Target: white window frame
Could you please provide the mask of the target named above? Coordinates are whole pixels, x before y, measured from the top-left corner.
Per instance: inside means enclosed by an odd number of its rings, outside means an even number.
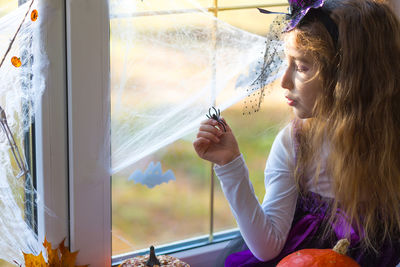
[[[41,99],[40,109],[35,113],[35,153],[37,173],[37,191],[39,195],[38,216],[38,236],[43,240],[45,235],[50,242],[57,244],[67,237],[67,244],[69,234],[68,227],[68,183],[67,138],[66,95],[65,58],[65,33],[64,29],[65,25],[64,4],[64,0],[43,0],[51,14],[40,15],[40,20],[44,28],[45,38],[43,38],[43,46],[46,51],[50,66],[48,70],[48,74],[45,91]]]
[[[73,250],[80,250],[77,264],[89,264],[93,266],[111,266],[111,213],[110,146],[110,80],[109,47],[109,16],[107,0],[66,0],[67,71],[68,95],[68,133],[69,153],[70,245]]]
[[[46,89],[41,101],[41,110],[36,113],[36,155],[39,194],[46,209],[38,209],[38,226],[39,236],[48,240],[56,245],[64,239],[72,251],[79,250],[77,265],[89,264],[93,266],[111,266],[111,185],[109,172],[110,166],[109,89],[109,21],[107,0],[43,0],[46,5],[48,14],[40,18],[44,20],[45,46],[50,65],[46,85]]]

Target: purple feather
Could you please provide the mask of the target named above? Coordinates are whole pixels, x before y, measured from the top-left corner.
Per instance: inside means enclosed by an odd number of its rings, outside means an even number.
[[[309,11],[310,9],[314,9],[322,7],[325,1],[326,0],[288,0],[290,7],[290,21],[285,31],[289,31],[296,27],[298,24],[304,17]]]
[[[290,6],[295,6],[303,8],[311,7],[315,8],[317,7],[321,7],[325,1],[326,0],[288,0]]]
[[[278,12],[274,12],[267,10],[258,8],[261,13],[268,14],[283,14],[287,15],[288,20],[290,20],[285,30],[285,32],[290,31],[295,28],[298,24],[304,17],[309,11],[310,9],[314,9],[322,7],[325,1],[326,0],[288,0],[289,4],[289,13]]]
[[[268,14],[279,14],[288,15],[287,13],[281,12],[276,12],[263,9],[259,8],[258,9],[261,13]]]

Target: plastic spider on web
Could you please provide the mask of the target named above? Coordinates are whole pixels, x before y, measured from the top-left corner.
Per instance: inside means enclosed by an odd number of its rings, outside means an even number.
[[[218,110],[214,107],[212,107],[208,109],[210,110],[209,111],[207,115],[206,114],[207,118],[212,119],[218,122],[218,124],[222,126],[224,130],[225,133],[226,131],[225,123],[220,117],[220,112],[219,108]],[[211,114],[212,108],[214,113],[212,113]]]

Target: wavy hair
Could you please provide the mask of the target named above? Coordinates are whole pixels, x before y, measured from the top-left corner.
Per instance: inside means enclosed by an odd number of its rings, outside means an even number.
[[[335,212],[338,207],[345,212],[348,222],[363,234],[362,241],[363,246],[377,251],[384,241],[393,237],[399,237],[400,229],[400,23],[393,11],[383,1],[371,0],[327,0],[327,8],[332,7],[331,18],[338,24],[339,36],[338,44],[334,44],[323,24],[315,20],[299,26],[294,30],[298,47],[311,55],[316,63],[323,81],[322,93],[317,97],[312,118],[296,123],[300,124],[296,137],[299,146],[295,174],[298,186],[303,190],[305,170],[317,162],[317,166],[321,164],[318,157],[324,144],[328,144],[330,152],[327,164],[327,170],[332,179],[333,191],[335,197],[330,218],[331,222],[336,219]],[[318,166],[315,178],[318,179]]]

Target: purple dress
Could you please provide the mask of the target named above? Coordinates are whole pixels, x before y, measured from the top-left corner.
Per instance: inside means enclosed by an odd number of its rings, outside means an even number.
[[[225,267],[245,267],[266,266],[264,267],[275,266],[284,257],[298,250],[308,248],[333,248],[337,241],[344,238],[344,233],[348,226],[344,220],[331,226],[333,230],[331,235],[323,239],[323,233],[328,222],[326,220],[331,199],[322,197],[318,194],[310,192],[305,195],[300,195],[297,202],[296,209],[291,229],[286,242],[280,254],[275,258],[266,262],[261,262],[251,253],[249,249],[230,254],[225,261]],[[396,266],[400,261],[400,240],[398,238],[385,242],[380,249],[379,255],[372,251],[364,250],[360,247],[360,238],[357,232],[351,228],[351,243],[347,255],[353,258],[363,267],[389,267]],[[340,218],[340,209],[338,215]]]

